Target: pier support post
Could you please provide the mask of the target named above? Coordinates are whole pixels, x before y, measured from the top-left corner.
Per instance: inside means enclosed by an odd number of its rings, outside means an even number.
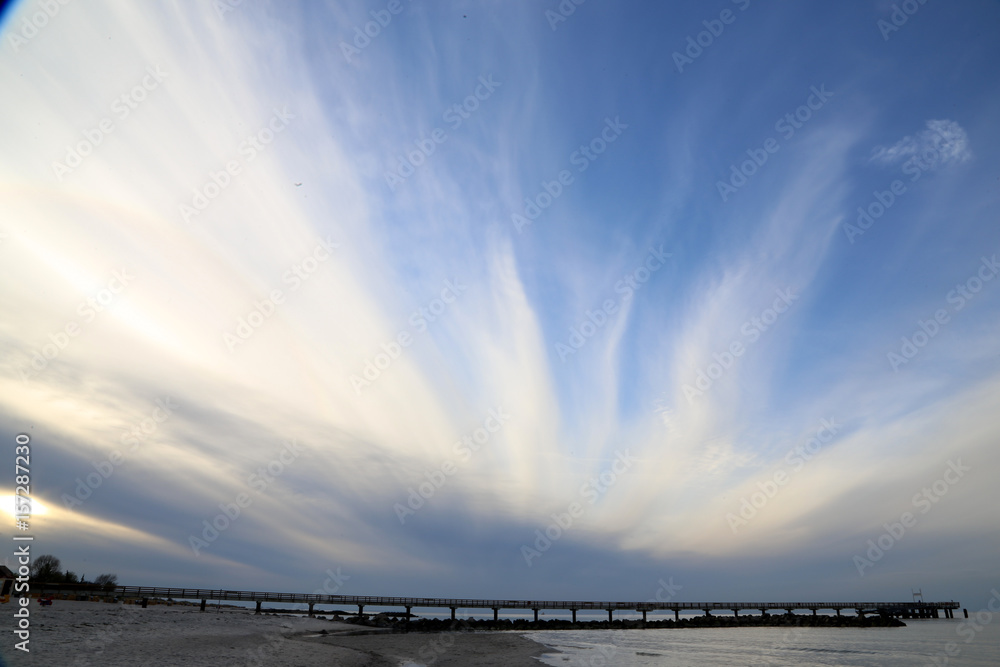
[[[201,601],[200,607],[200,611],[203,612],[206,610],[207,601],[203,598]]]
[[[607,611],[608,611],[608,620],[609,624],[613,622],[613,611],[610,607]]]
[[[310,602],[308,604],[308,616],[313,618],[314,614],[314,604],[316,603]]]
[[[647,618],[647,611],[645,610],[641,610],[642,616],[642,621],[645,625]]]
[[[679,610],[680,609],[676,608],[673,610],[675,614],[675,622],[679,622]]]
[[[767,617],[768,615],[767,610],[766,608],[762,608],[760,609],[762,617]]]
[[[841,609],[839,608],[838,607],[835,611],[837,616],[839,617],[841,614]]]
[[[498,622],[498,615],[499,609],[497,608],[493,608],[494,616],[494,622]]]
[[[262,601],[261,600],[257,600],[256,602],[256,606],[255,613],[257,615],[261,614]],[[203,603],[204,605],[204,600]]]
[[[408,624],[410,623],[411,613],[412,606],[407,606],[405,607],[406,615],[405,623]]]
[[[143,598],[141,604],[141,606],[143,609],[147,608],[148,602],[148,598]],[[967,616],[967,610],[966,612],[966,618]]]
[[[711,617],[711,610],[709,609],[704,609],[706,618],[707,617]]]
[[[451,619],[452,621],[456,620],[456,607],[450,607],[451,615]]]
[[[817,609],[815,608],[814,607],[811,611],[813,616],[817,616]]]
[[[538,623],[538,611],[539,611],[536,607],[534,610],[533,608],[534,616],[534,622]]]
[[[969,617],[967,608],[963,608],[964,617],[967,618]],[[144,601],[144,607],[145,605],[145,599]]]
[[[363,613],[364,605],[362,604],[358,604],[358,614],[359,618],[363,617]]]
[[[575,624],[577,620],[577,612],[576,608],[571,610],[572,614],[572,622]]]

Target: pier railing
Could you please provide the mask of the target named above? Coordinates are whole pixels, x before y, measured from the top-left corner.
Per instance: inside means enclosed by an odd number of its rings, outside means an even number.
[[[936,617],[938,610],[945,610],[946,617],[952,617],[952,610],[960,608],[960,603],[953,601],[932,602],[894,601],[743,602],[607,601],[576,600],[572,601],[367,596],[225,590],[217,589],[130,586],[120,586],[103,594],[121,598],[230,601],[256,602],[259,610],[261,602],[307,604],[311,609],[316,605],[340,605],[357,606],[360,614],[366,607],[428,608],[451,608],[453,616],[455,609],[482,609],[573,610],[600,610],[604,611],[625,610],[644,612],[659,610],[680,611],[693,610],[706,612],[754,610],[763,612],[781,610],[791,613],[795,610],[809,610],[814,613],[818,610],[853,610],[860,613],[877,613],[893,615],[926,615],[932,611]],[[44,589],[43,593],[59,593],[61,588],[57,583],[35,586]]]

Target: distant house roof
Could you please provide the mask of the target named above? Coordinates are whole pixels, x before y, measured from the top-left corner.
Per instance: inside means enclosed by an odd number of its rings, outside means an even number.
[[[11,579],[16,578],[15,573],[8,568],[8,567],[4,565],[0,565],[0,579]]]

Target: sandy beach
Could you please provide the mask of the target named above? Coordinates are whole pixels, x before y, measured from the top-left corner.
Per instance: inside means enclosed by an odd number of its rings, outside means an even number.
[[[3,638],[0,651],[9,666],[42,665],[49,667],[133,667],[181,665],[204,667],[232,665],[287,667],[399,667],[406,664],[434,664],[441,667],[474,666],[539,666],[534,657],[545,650],[543,646],[515,633],[385,633],[348,636],[336,633],[357,632],[359,626],[326,620],[265,614],[256,615],[250,610],[214,607],[202,614],[195,606],[150,605],[146,610],[136,605],[57,601],[50,607],[41,607],[33,600],[30,607],[30,654],[15,649],[13,604],[1,607]]]

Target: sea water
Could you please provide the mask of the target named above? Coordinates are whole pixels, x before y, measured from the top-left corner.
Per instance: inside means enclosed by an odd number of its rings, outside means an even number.
[[[973,619],[944,619],[906,620],[907,627],[892,628],[747,627],[743,628],[694,628],[626,630],[539,631],[524,635],[559,651],[546,653],[541,659],[542,664],[558,667],[669,667],[695,665],[731,666],[770,665],[776,667],[847,666],[916,667],[948,665],[952,667],[997,667],[1000,663],[1000,618],[995,615],[991,623],[979,624]]]

